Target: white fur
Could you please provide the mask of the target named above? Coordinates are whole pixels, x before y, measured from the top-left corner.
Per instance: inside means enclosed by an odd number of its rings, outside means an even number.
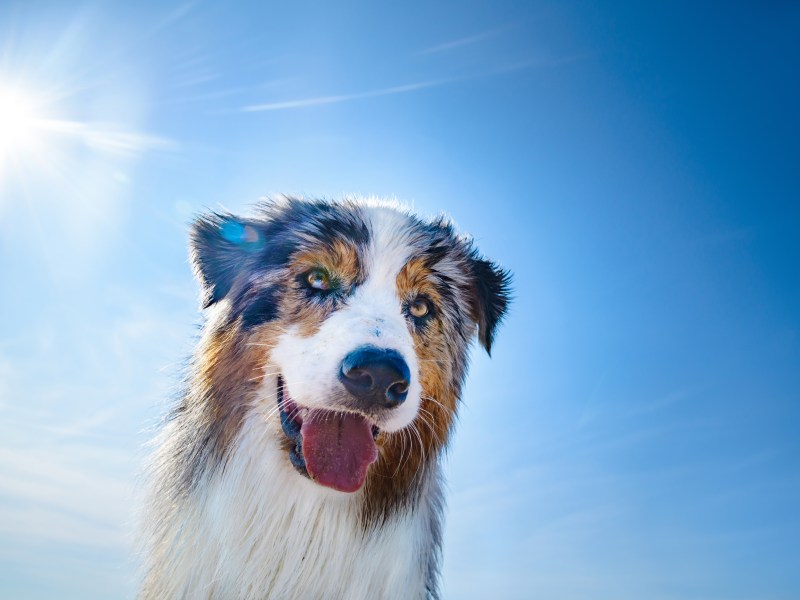
[[[159,582],[159,591],[169,598],[291,598],[359,600],[425,598],[426,561],[430,551],[429,528],[432,506],[422,504],[413,511],[402,511],[378,529],[365,533],[358,516],[362,493],[346,494],[329,490],[297,474],[289,464],[275,434],[269,407],[259,401],[246,419],[225,469],[216,473],[190,508],[184,507],[180,518],[171,521],[166,544],[169,553],[161,559],[169,561],[169,568],[160,568],[165,579]],[[426,479],[427,491],[422,497],[438,497],[438,467],[433,468]],[[226,565],[236,566],[228,571]]]

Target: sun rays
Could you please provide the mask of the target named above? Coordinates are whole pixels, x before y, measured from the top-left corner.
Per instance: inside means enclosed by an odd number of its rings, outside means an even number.
[[[111,157],[135,157],[148,150],[171,150],[177,148],[177,144],[166,138],[142,132],[118,123],[105,121],[99,122],[83,121],[71,118],[52,98],[59,96],[45,93],[20,84],[0,81],[0,186],[12,176],[24,177],[52,175],[53,167],[77,149],[84,148],[95,154]]]

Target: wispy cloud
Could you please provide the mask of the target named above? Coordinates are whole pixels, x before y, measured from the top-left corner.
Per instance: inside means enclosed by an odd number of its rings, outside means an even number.
[[[42,130],[56,134],[61,134],[81,141],[94,150],[105,153],[121,155],[137,155],[147,151],[158,149],[162,150],[177,149],[177,143],[167,138],[137,131],[126,129],[114,123],[93,123],[65,120],[50,120],[39,120],[38,125]]]
[[[123,546],[125,534],[123,524],[131,521],[129,510],[133,494],[131,481],[117,473],[130,471],[130,457],[107,448],[84,447],[53,448],[45,448],[18,446],[0,448],[0,496],[4,500],[0,513],[0,534],[35,536],[41,539],[69,541],[86,546]]]
[[[529,58],[497,66],[493,69],[457,77],[450,77],[430,80],[349,94],[330,95],[276,102],[246,105],[239,110],[242,112],[252,112],[273,111],[302,108],[339,103],[376,97],[407,93],[458,83],[480,79],[535,68],[550,68],[582,58],[581,56],[576,56],[550,60],[538,58]]]
[[[1,354],[0,355],[0,410],[2,410],[12,398],[10,397],[11,379],[14,374],[14,370],[12,362]]]
[[[175,7],[151,28],[150,33],[153,34],[171,26],[187,17],[190,14],[194,7],[193,3],[187,2]]]
[[[338,103],[374,97],[406,93],[440,86],[461,80],[458,78],[443,79],[419,82],[364,92],[349,94],[324,96],[280,102],[249,105],[242,108],[244,112],[272,111],[307,107]]]
[[[210,82],[220,79],[221,75],[216,72],[202,72],[189,76],[186,78],[175,82],[174,86],[176,89],[185,88],[189,88],[204,85]]]
[[[702,390],[703,385],[693,385],[680,388],[656,399],[639,403],[631,410],[627,414],[628,417],[637,417],[654,413],[671,408],[675,405],[693,396]]]
[[[505,30],[506,26],[489,30],[465,37],[438,44],[422,50],[417,53],[421,55],[426,54],[432,54],[449,51],[457,48],[477,43],[492,37]]]
[[[104,409],[90,415],[82,417],[62,425],[53,425],[42,427],[48,432],[56,434],[63,437],[90,437],[94,431],[106,424],[115,414],[112,409]]]

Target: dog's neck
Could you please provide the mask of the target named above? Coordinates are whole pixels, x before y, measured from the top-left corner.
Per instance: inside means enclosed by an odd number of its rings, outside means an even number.
[[[436,597],[435,581],[441,546],[441,486],[438,460],[430,460],[418,475],[418,485],[413,502],[394,503],[395,509],[387,513],[365,512],[367,488],[351,495],[327,489],[293,471],[268,419],[269,410],[253,407],[245,416],[238,436],[223,463],[197,482],[189,493],[190,500],[160,524],[155,539],[163,540],[164,553],[154,553],[153,560],[169,562],[170,568],[152,570],[169,573],[168,579],[146,583],[151,597],[242,597],[421,598]],[[239,572],[225,572],[225,565],[239,565]],[[371,514],[382,515],[370,522],[364,520]],[[162,448],[166,454],[174,449]]]

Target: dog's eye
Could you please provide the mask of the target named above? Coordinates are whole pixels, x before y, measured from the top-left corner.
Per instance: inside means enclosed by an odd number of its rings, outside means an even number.
[[[331,286],[331,282],[330,277],[326,271],[322,269],[313,269],[306,274],[306,282],[311,288],[323,291],[328,291]]]
[[[417,297],[414,301],[411,302],[408,309],[410,314],[415,318],[419,319],[424,317],[428,315],[431,309],[430,302],[425,298],[421,297]]]

